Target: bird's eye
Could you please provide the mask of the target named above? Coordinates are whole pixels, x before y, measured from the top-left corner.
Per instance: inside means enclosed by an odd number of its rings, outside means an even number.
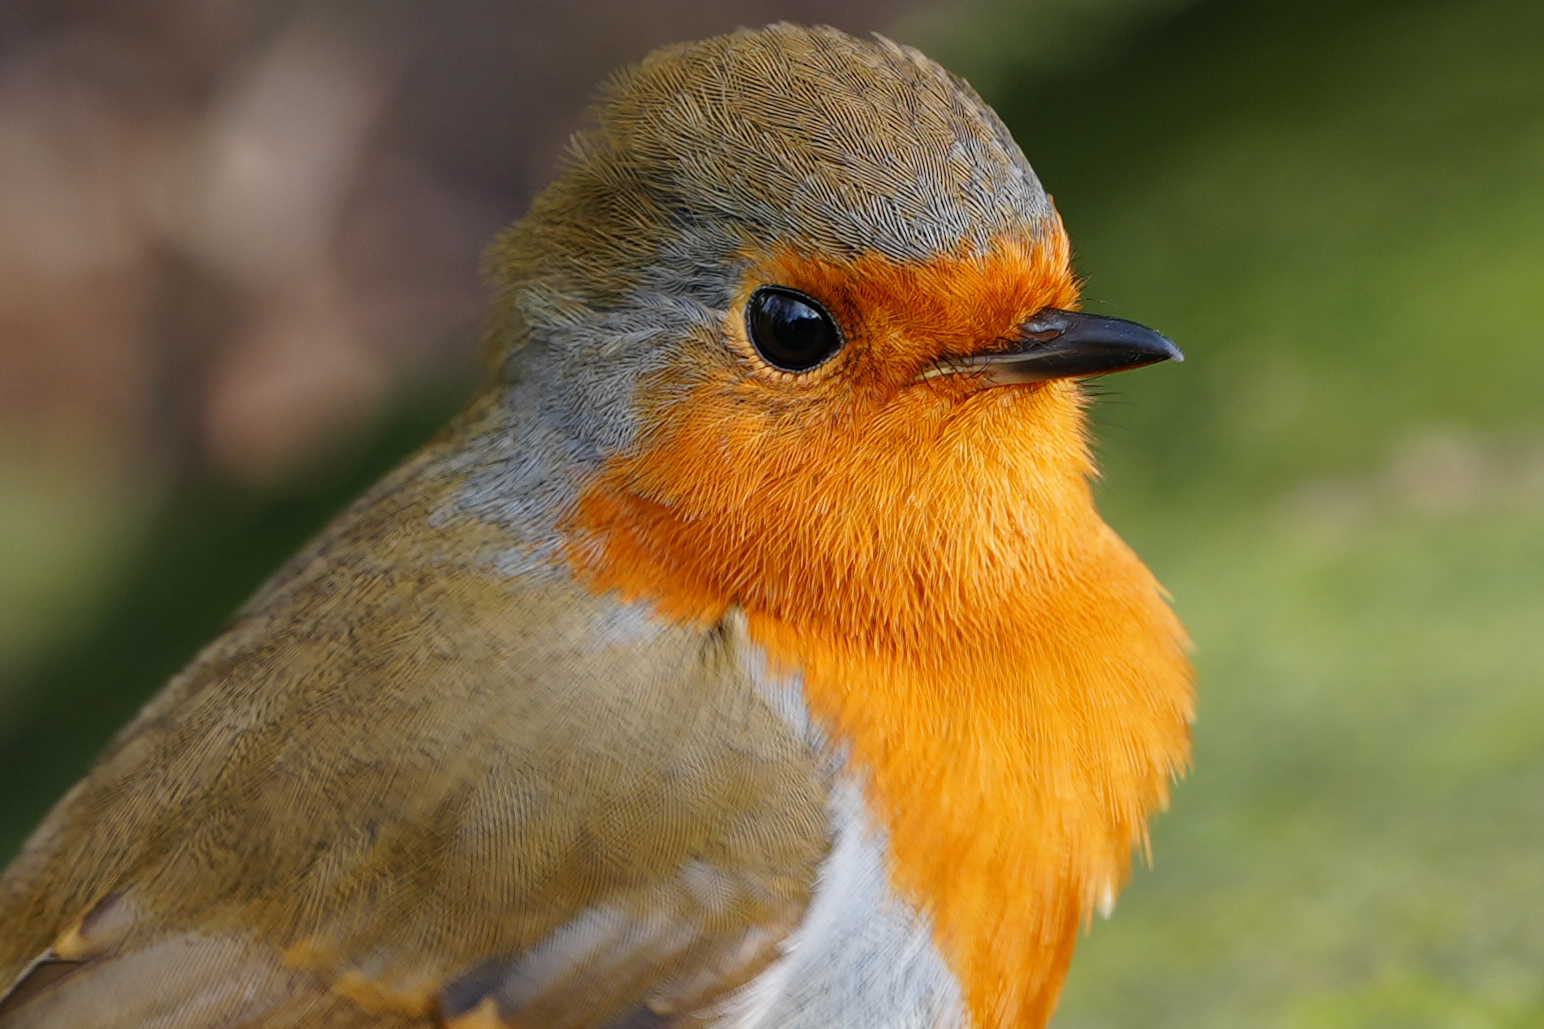
[[[830,314],[813,298],[787,287],[760,287],[751,297],[747,307],[747,325],[749,336],[759,355],[772,366],[780,370],[795,373],[806,372],[823,363],[839,351],[843,344],[842,335]]]

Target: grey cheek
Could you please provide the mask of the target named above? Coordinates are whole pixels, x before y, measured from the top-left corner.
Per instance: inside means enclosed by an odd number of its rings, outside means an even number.
[[[501,525],[511,533],[511,545],[495,562],[503,575],[554,574],[562,542],[558,527],[577,501],[577,485],[598,471],[609,457],[628,452],[639,440],[638,389],[645,377],[679,359],[683,342],[717,334],[724,314],[702,304],[657,294],[635,297],[615,312],[581,311],[535,292],[521,312],[526,337],[506,358],[495,414],[473,433],[460,458],[467,482],[450,507],[433,516],[438,523],[466,515]]]

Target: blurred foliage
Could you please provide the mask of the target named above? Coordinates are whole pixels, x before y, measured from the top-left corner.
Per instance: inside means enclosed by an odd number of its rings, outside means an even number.
[[[1039,25],[1022,4],[987,5],[976,27],[937,49],[990,94],[1060,203],[1094,307],[1158,325],[1186,347],[1190,361],[1101,381],[1096,411],[1107,513],[1169,585],[1196,639],[1202,698],[1194,771],[1154,830],[1155,869],[1138,872],[1110,922],[1098,922],[1080,950],[1057,1023],[1060,1028],[1511,1029],[1544,1024],[1544,601],[1544,289],[1544,7],[1527,0],[1277,0],[1145,5],[1108,1],[1131,16],[1072,62],[1051,61],[1006,30]],[[0,851],[11,849],[114,729],[310,531],[429,429],[450,404],[437,397],[402,418],[348,469],[282,496],[191,482],[177,490],[110,605],[33,671],[0,721]]]

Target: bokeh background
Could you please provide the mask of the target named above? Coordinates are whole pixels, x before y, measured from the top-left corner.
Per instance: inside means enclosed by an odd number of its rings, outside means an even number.
[[[5,0],[0,5],[0,861],[110,736],[298,543],[444,418],[468,388],[484,292],[474,273],[480,248],[548,176],[595,80],[658,43],[784,18],[881,31],[923,47],[972,79],[1011,125],[1065,214],[1093,308],[1154,323],[1185,345],[1190,361],[1102,381],[1097,411],[1106,513],[1166,580],[1196,639],[1202,701],[1194,771],[1155,830],[1155,861],[1081,946],[1057,1027],[1536,1028],[1544,1022],[1544,5],[1532,0],[911,0],[598,3],[593,0]]]

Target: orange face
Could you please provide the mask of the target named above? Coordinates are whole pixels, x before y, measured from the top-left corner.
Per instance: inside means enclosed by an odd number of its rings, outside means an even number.
[[[1069,381],[1015,389],[987,389],[970,375],[923,376],[937,360],[1005,348],[1024,319],[1045,307],[1070,307],[1077,299],[1064,236],[1057,225],[1040,240],[1009,241],[987,254],[904,265],[876,255],[841,264],[785,252],[751,264],[724,322],[723,340],[704,340],[687,361],[659,372],[644,386],[643,443],[637,454],[613,461],[580,505],[583,536],[626,547],[625,536],[670,570],[671,596],[660,598],[677,614],[713,619],[731,602],[801,623],[812,619],[845,634],[907,633],[907,621],[943,615],[911,578],[958,548],[1029,517],[1055,521],[1064,487],[1081,491],[1089,466],[1082,436],[1079,389]],[[820,301],[840,325],[846,344],[832,360],[805,374],[778,371],[760,360],[747,337],[743,305],[765,283],[793,287]],[[1000,559],[991,549],[955,558]],[[614,551],[608,565],[635,565]]]
[[[840,263],[785,252],[751,263],[718,341],[702,341],[689,362],[659,371],[645,386],[640,447],[612,461],[582,492],[570,531],[572,564],[597,587],[652,601],[669,617],[712,623],[737,604],[775,665],[799,673],[805,701],[833,738],[848,745],[890,842],[892,881],[929,917],[980,1026],[1039,1026],[1050,1013],[1080,923],[1124,881],[1130,850],[1187,753],[1190,694],[1184,635],[1149,573],[1098,517],[1091,500],[1081,394],[1074,380],[994,387],[975,374],[927,375],[937,361],[1008,349],[1025,320],[1045,308],[1071,308],[1078,297],[1059,225],[1035,238],[1005,241],[990,251],[904,265],[876,255]],[[744,305],[765,283],[791,287],[816,299],[834,316],[847,342],[834,358],[802,375],[774,370],[760,360],[746,335]]]

